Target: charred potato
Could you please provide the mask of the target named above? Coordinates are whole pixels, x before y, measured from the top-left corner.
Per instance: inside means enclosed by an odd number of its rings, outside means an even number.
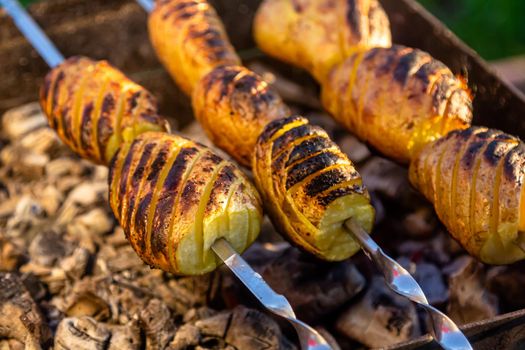
[[[410,181],[434,204],[437,214],[455,239],[472,255],[486,263],[495,264],[505,264],[514,262],[525,258],[525,199],[524,183],[525,177],[525,145],[518,139],[498,131],[479,127],[454,132],[424,147],[410,165]]]
[[[329,138],[321,128],[310,125],[306,119],[301,117],[291,117],[272,122],[265,129],[258,140],[253,162],[254,178],[270,217],[284,236],[303,249],[323,259],[336,261],[346,259],[358,251],[359,245],[343,225],[347,219],[354,218],[370,233],[374,218],[374,210],[370,203],[368,194],[358,173],[351,162]]]
[[[122,142],[131,142],[138,135],[147,131],[165,131],[169,128],[167,122],[157,114],[155,98],[142,87],[128,79],[125,75],[105,61],[96,61],[83,57],[73,57],[51,70],[47,75],[40,93],[40,104],[48,119],[50,126],[56,130],[61,140],[80,156],[99,164],[107,164]]]
[[[268,85],[260,76],[241,66],[223,66],[214,70],[198,83],[193,94],[192,102],[196,118],[201,124],[210,140],[231,155],[240,163],[249,167],[257,139],[266,125],[273,120],[283,118],[289,115],[289,110],[278,95],[270,89]]]
[[[122,226],[130,243],[139,256],[149,265],[172,273],[189,275],[202,274],[214,270],[218,262],[210,247],[217,239],[223,237],[239,252],[244,251],[255,239],[259,232],[262,214],[260,199],[254,187],[235,165],[219,157],[206,148],[182,137],[152,132],[140,135],[130,144],[123,145],[112,161],[110,168],[110,204],[114,214]]]
[[[377,0],[264,0],[257,11],[254,23],[254,37],[259,47],[269,54],[277,58],[303,68],[312,73],[319,81],[323,81],[326,74],[333,66],[343,60],[357,49],[373,47],[390,47],[391,39],[389,21],[384,11]]]
[[[240,65],[240,60],[228,39],[222,24],[213,8],[205,0],[161,0],[156,2],[156,6],[150,15],[148,25],[151,42],[159,58],[172,77],[186,94],[190,96],[197,82],[213,69],[221,65]]]
[[[385,155],[406,164],[424,145],[441,137],[453,130],[468,128],[472,118],[472,103],[468,88],[462,80],[456,77],[446,66],[423,51],[397,45],[390,48],[376,48],[353,54],[331,71],[327,79],[322,85],[322,100],[325,107],[334,117],[340,123]]]

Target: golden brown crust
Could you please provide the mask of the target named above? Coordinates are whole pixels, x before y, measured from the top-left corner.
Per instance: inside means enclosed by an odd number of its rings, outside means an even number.
[[[149,16],[149,28],[150,38],[157,55],[172,77],[186,94],[191,95],[193,89],[200,79],[216,67],[222,65],[240,65],[240,60],[229,41],[223,26],[214,9],[204,0],[158,0],[156,6]]]
[[[322,98],[325,108],[342,124],[362,139],[384,154],[402,163],[407,163],[422,146],[443,136],[452,130],[468,128],[472,118],[472,106],[469,92],[463,81],[455,77],[445,65],[434,59],[428,53],[415,49],[396,45],[390,48],[375,48],[354,54],[332,70],[328,78],[322,86]]]
[[[369,231],[373,222],[374,211],[369,202],[368,194],[359,175],[350,161],[321,128],[308,124],[307,120],[301,117],[291,117],[270,123],[259,138],[253,163],[253,169],[255,181],[264,201],[268,214],[284,236],[305,250],[327,260],[342,260],[354,254],[359,246],[342,227],[345,220],[354,217]],[[340,202],[344,204],[334,209]],[[333,216],[334,210],[338,216]]]
[[[519,247],[523,241],[520,224],[525,203],[521,202],[525,172],[525,148],[523,143],[518,139],[499,131],[473,127],[465,130],[452,132],[443,138],[424,147],[410,165],[410,179],[413,185],[421,191],[434,204],[437,214],[455,239],[472,255],[487,263],[499,264],[508,263],[525,258],[525,253]]]
[[[135,251],[149,265],[175,274],[203,274],[214,269],[217,263],[210,246],[218,238],[225,237],[239,253],[247,248],[257,236],[262,217],[261,204],[258,194],[252,184],[236,166],[212,153],[209,149],[184,138],[163,133],[148,132],[137,137],[132,144],[123,146],[113,158],[110,169],[110,205]]]
[[[155,98],[142,87],[134,83],[105,61],[96,61],[83,57],[72,57],[50,71],[46,77],[40,95],[40,103],[49,121],[50,126],[56,130],[62,141],[80,156],[100,164],[107,164],[120,145],[124,141],[130,141],[141,132],[151,130],[164,131],[168,129],[166,121],[157,114]]]
[[[257,138],[267,124],[274,120],[286,117],[289,113],[289,109],[285,105],[281,99],[260,76],[241,66],[224,66],[215,69],[198,83],[193,94],[192,102],[196,118],[201,124],[211,141],[231,155],[240,163],[246,166],[251,166],[251,157],[254,151]]]
[[[326,74],[332,66],[340,62],[357,49],[373,47],[387,47],[391,45],[391,38],[388,18],[378,1],[374,0],[265,0],[258,9],[254,22],[254,35],[258,46],[271,55],[280,59],[301,67],[309,71],[320,81],[324,80]]]

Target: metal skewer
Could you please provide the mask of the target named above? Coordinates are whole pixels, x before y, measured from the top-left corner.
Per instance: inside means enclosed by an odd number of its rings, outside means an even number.
[[[294,327],[298,334],[302,349],[309,350],[328,350],[332,349],[322,336],[313,328],[296,318],[295,314],[288,300],[282,295],[275,292],[263,279],[260,275],[251,268],[248,264],[233,248],[225,239],[221,238],[213,243],[211,247],[217,257],[221,259],[266,309],[288,320]],[[4,7],[19,29],[50,67],[52,68],[63,62],[64,58],[42,30],[28,14],[17,0],[0,0],[0,4]],[[148,9],[148,1],[139,0],[144,7]],[[149,3],[152,9],[153,4]]]
[[[231,270],[244,284],[259,301],[270,311],[288,320],[295,329],[298,334],[302,349],[313,350],[327,350],[332,349],[320,334],[310,326],[296,318],[295,314],[290,304],[284,296],[276,293],[262,278],[259,274],[252,269],[247,263],[231,246],[227,241],[221,238],[212,244],[212,249],[215,253]]]
[[[354,220],[350,219],[345,222],[345,226],[350,234],[354,236],[367,256],[377,265],[384,276],[385,281],[392,290],[425,308],[431,317],[433,329],[432,334],[435,340],[446,350],[473,350],[468,340],[454,322],[447,316],[429,304],[421,288],[417,282],[400,264],[383,252],[383,251],[363,228]],[[152,11],[154,7],[154,0],[136,0],[148,13]],[[257,294],[253,289],[252,293]]]
[[[366,255],[376,264],[384,276],[385,281],[392,290],[425,308],[431,317],[433,327],[432,332],[433,337],[444,349],[457,350],[472,350],[472,347],[466,337],[452,320],[442,312],[429,304],[423,291],[415,279],[400,264],[383,252],[383,251],[364,229],[356,221],[351,219],[345,222],[345,226],[353,235],[357,239]]]
[[[14,22],[17,27],[22,33],[26,39],[30,42],[33,47],[52,69],[53,68],[65,60],[62,55],[46,35],[39,27],[32,18],[25,10],[18,1],[12,0],[0,0],[0,3],[5,9]]]

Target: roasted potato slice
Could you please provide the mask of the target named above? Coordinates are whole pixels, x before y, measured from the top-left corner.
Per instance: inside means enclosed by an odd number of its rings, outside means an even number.
[[[261,77],[248,69],[240,66],[224,66],[215,69],[197,84],[193,94],[192,103],[196,118],[201,124],[210,140],[216,145],[231,155],[240,163],[246,166],[250,166],[257,139],[266,125],[272,121],[289,116],[289,109],[283,102],[279,95],[275,93]]]
[[[200,79],[216,67],[223,65],[240,65],[240,60],[232,46],[229,42],[223,26],[214,9],[205,0],[161,0],[156,2],[156,6],[149,16],[148,26],[151,42],[159,58],[172,77],[187,95],[191,95],[193,89]]]
[[[328,78],[322,86],[322,98],[323,104],[336,120],[385,155],[405,164],[426,144],[446,135],[450,131],[469,127],[472,119],[472,104],[469,91],[465,83],[454,75],[446,66],[423,51],[402,46],[396,45],[390,48],[376,48],[354,54],[332,70]]]
[[[68,59],[53,69],[47,74],[40,92],[40,104],[48,119],[50,126],[56,130],[61,140],[80,156],[99,164],[107,164],[122,142],[129,142],[142,133],[148,131],[165,131],[169,129],[166,121],[157,114],[156,100],[147,90],[130,80],[121,72],[105,61],[95,61],[88,58],[76,56]]]
[[[389,47],[391,43],[390,25],[387,16],[378,1],[374,0],[264,0],[257,11],[254,23],[254,37],[259,47],[269,54],[277,58],[303,68],[312,73],[319,81],[323,81],[327,72],[336,64],[340,62],[357,49],[372,47]]]
[[[505,264],[514,262],[525,258],[525,201],[521,200],[524,192],[525,168],[525,145],[519,139],[495,130],[474,127],[461,131],[454,131],[439,140],[424,147],[410,165],[410,181],[434,204],[437,214],[455,239],[472,255],[486,263],[495,264]]]
[[[358,173],[351,162],[321,128],[310,125],[306,119],[301,117],[292,117],[271,122],[259,137],[253,163],[254,178],[268,213],[279,231],[288,239],[306,251],[326,260],[344,260],[359,250],[359,245],[343,225],[346,220],[354,218],[370,233],[374,219],[374,210],[370,203],[368,194]]]
[[[222,159],[203,146],[184,138],[163,133],[148,132],[137,137],[131,144],[125,145],[117,152],[110,165],[110,204],[114,214],[122,226],[130,243],[139,256],[149,265],[175,274],[194,275],[203,274],[216,268],[218,261],[211,249],[213,242],[222,236],[239,252],[243,252],[255,239],[258,235],[262,218],[261,202],[257,191],[242,172],[232,163]]]

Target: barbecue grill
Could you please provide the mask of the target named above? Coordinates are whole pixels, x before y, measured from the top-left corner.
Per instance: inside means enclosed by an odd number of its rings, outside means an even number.
[[[183,129],[191,120],[191,109],[188,100],[174,85],[158,63],[148,42],[145,22],[146,14],[133,2],[64,0],[66,1],[49,1],[35,5],[30,9],[36,20],[40,23],[66,56],[81,54],[110,61],[155,93],[160,99],[162,112],[166,115],[177,115],[179,127]],[[500,129],[523,138],[525,134],[525,124],[522,120],[525,110],[525,99],[523,94],[492,72],[486,63],[434,18],[411,0],[391,1],[383,0],[383,4],[390,18],[395,42],[426,50],[449,66],[455,73],[468,72],[469,85],[473,87],[475,96],[474,105],[475,124],[481,124]],[[37,99],[37,91],[47,68],[13,26],[7,18],[0,18],[0,60],[4,63],[0,69],[0,111]],[[211,1],[224,20],[233,43],[247,61],[258,61],[269,67],[278,75],[293,82],[300,82],[305,90],[316,91],[316,85],[306,74],[298,70],[290,70],[283,65],[265,57],[253,48],[250,26],[258,1],[231,1]],[[519,348],[523,338],[525,311],[519,310],[491,319],[465,325],[465,332],[475,348],[486,349],[499,348],[506,349]],[[437,348],[429,336],[391,347],[390,349],[426,349]],[[299,101],[299,108],[309,107]],[[416,33],[428,33],[424,37]]]

